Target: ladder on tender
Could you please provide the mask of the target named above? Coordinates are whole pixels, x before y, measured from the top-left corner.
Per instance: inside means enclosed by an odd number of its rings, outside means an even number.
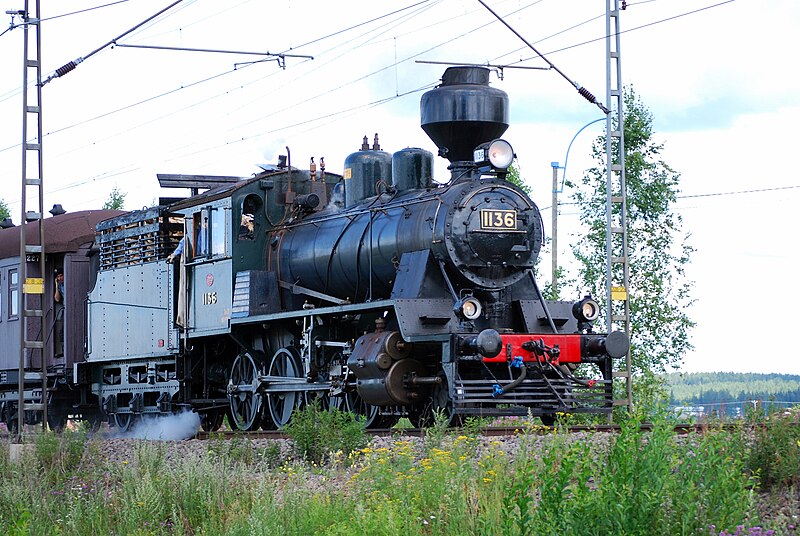
[[[624,99],[621,72],[620,43],[619,0],[607,0],[606,17],[607,84],[606,103],[611,112],[607,114],[606,127],[607,187],[606,258],[606,295],[607,311],[606,324],[609,331],[622,330],[630,337],[629,272],[627,217],[627,200],[625,166],[624,121]],[[613,371],[613,377],[625,378],[625,398],[613,400],[613,405],[632,407],[631,360],[630,352],[626,355],[624,369]]]
[[[42,118],[41,93],[41,47],[40,0],[35,0],[33,15],[30,10],[30,0],[25,0],[24,12],[23,79],[22,171],[21,214],[24,221],[20,226],[20,261],[19,276],[23,292],[19,293],[20,329],[20,350],[18,391],[18,441],[21,442],[24,425],[24,411],[41,411],[43,428],[47,427],[47,361],[45,357],[44,330],[45,304],[44,293],[45,259],[43,215],[44,204],[43,193]],[[25,387],[26,355],[30,359],[37,350],[41,357],[41,397],[38,403],[25,403]],[[39,266],[39,277],[30,277],[28,273],[28,263],[37,261]],[[38,231],[29,244],[26,229],[33,224]],[[28,210],[28,197],[39,199],[36,210]],[[33,142],[28,141],[29,131],[36,128],[36,136]],[[36,81],[35,87],[29,84],[32,78]]]

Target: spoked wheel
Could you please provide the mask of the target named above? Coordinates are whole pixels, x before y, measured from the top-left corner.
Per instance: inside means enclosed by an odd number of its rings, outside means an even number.
[[[443,377],[441,382],[434,387],[432,394],[432,408],[435,413],[441,413],[450,426],[459,426],[462,421],[461,415],[454,414],[454,405],[450,395],[446,379]]]
[[[48,412],[47,419],[48,425],[51,431],[58,433],[62,433],[66,426],[68,418],[66,412],[53,410],[55,409],[48,408]]]
[[[289,423],[293,411],[301,406],[303,401],[303,391],[287,391],[285,392],[272,392],[267,394],[267,403],[270,415],[275,426],[280,429]],[[302,377],[303,373],[297,353],[293,348],[282,348],[276,352],[271,361],[267,375],[275,378],[296,379]]]
[[[553,427],[556,421],[556,415],[554,414],[544,414],[539,416],[544,426]]]
[[[4,421],[10,434],[13,435],[18,433],[19,429],[18,414],[12,404],[6,407],[5,417],[4,415]]]
[[[423,428],[433,425],[437,414],[441,414],[449,426],[458,426],[461,422],[461,416],[454,413],[454,408],[446,380],[442,376],[442,383],[436,384],[431,393],[431,397],[429,401],[420,407],[418,407],[411,411],[409,418],[416,427]]]
[[[201,428],[206,432],[213,432],[217,431],[221,428],[224,417],[224,412],[220,411],[207,411],[200,414]]]
[[[132,429],[136,421],[135,414],[131,413],[126,413],[122,414],[118,413],[115,413],[112,418],[112,422],[119,432],[123,433],[127,432]]]
[[[89,413],[88,415],[84,415],[84,420],[88,423],[87,427],[90,434],[94,434],[99,430],[102,423],[102,419],[98,413]]]
[[[232,365],[228,389],[228,395],[233,423],[238,429],[248,431],[257,430],[261,423],[262,407],[262,394],[258,391],[260,384],[258,370],[255,360],[247,352],[242,352],[237,357]]]
[[[363,420],[365,428],[374,428],[380,425],[379,407],[374,405],[369,404],[360,397],[357,392],[349,392],[345,394],[343,401],[344,410],[355,414]]]

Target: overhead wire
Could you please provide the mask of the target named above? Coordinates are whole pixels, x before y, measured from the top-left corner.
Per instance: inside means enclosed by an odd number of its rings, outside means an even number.
[[[724,0],[724,1],[673,16],[648,23],[618,32],[619,35],[635,31],[652,26],[711,9],[736,1],[734,0]],[[554,54],[603,40],[611,36],[618,35],[615,33],[610,36],[604,35],[600,37],[592,39],[575,44],[550,51],[548,54]],[[520,63],[538,58],[540,56],[531,56],[514,62],[513,64]]]
[[[137,105],[145,103],[181,90],[186,87],[190,87],[194,85],[200,84],[206,81],[214,79],[224,75],[229,74],[234,71],[226,71],[186,85],[176,89],[154,96],[121,108],[117,110],[105,113],[88,120],[82,121],[78,123],[74,126],[80,125],[90,121],[101,117],[105,117],[117,111],[125,110]],[[291,47],[291,48],[287,50],[295,50],[304,46],[318,42],[326,38],[334,36],[339,34],[350,29],[357,28],[380,19],[407,9],[425,4],[432,0],[424,0],[426,1],[416,3],[406,7],[399,10],[394,11],[381,17],[377,17],[368,21],[351,26],[347,29],[335,32],[319,38],[316,38],[312,40],[302,44],[295,47]],[[428,49],[399,61],[396,61],[390,65],[386,66],[360,78],[352,83],[360,81],[370,76],[396,66],[398,64],[411,59],[420,55],[428,52],[439,46],[442,46],[453,41],[471,33],[485,26],[486,25],[481,25],[480,27],[474,28],[471,30],[463,33],[459,35]],[[673,19],[693,13],[728,3],[734,0],[728,0],[715,5],[703,8],[665,19],[637,27],[625,31],[631,31],[653,25],[662,22]],[[290,128],[297,125],[302,124],[310,123],[314,121],[314,119],[309,119],[311,120],[301,122],[294,125],[288,125],[284,128]],[[306,100],[296,103],[289,107],[284,109],[285,110],[308,102],[311,99],[306,99]],[[319,95],[320,96],[327,94],[346,86],[351,84],[346,84],[333,89],[332,90]],[[60,132],[72,127],[72,126],[68,126],[53,132],[52,133]],[[573,48],[577,46],[591,42],[595,41],[597,39],[578,44],[568,48]],[[242,139],[251,139],[260,135],[256,134],[254,135],[248,136]],[[567,29],[552,35],[557,35],[564,32],[569,31],[569,29]],[[573,28],[584,24],[590,21],[586,21],[573,27]],[[8,148],[18,147],[18,144],[16,144]],[[233,143],[243,140],[241,139],[239,140],[234,140]],[[321,117],[316,120],[321,120],[325,118]],[[252,121],[249,122],[244,124],[245,125],[253,122]],[[563,50],[567,50],[566,49],[559,49],[558,51]],[[344,111],[341,111],[337,113],[344,113]],[[1,152],[9,148],[0,150]],[[370,103],[373,105],[377,105],[379,104]],[[557,52],[557,51],[553,51],[549,53]],[[265,117],[270,117],[265,115],[262,119]],[[370,104],[366,104],[368,105],[363,106],[370,106]],[[407,92],[402,95],[408,94]],[[354,109],[360,108],[359,106]],[[526,61],[525,59],[520,61]],[[596,18],[590,20],[597,19]]]
[[[128,110],[136,106],[150,102],[162,97],[184,90],[232,73],[242,69],[242,67],[227,70],[205,78],[184,84],[179,87],[141,100],[79,122],[45,133],[43,137],[67,130],[110,115],[123,111]],[[389,13],[349,27],[339,31],[329,34],[325,37],[317,38],[305,44],[294,47],[287,50],[293,50],[299,48],[308,44],[318,42],[326,38],[341,34],[349,30],[361,27],[365,25],[369,22],[373,22],[399,13],[411,8],[431,2],[433,0],[424,0]],[[16,142],[15,144],[0,149],[0,153],[20,146]],[[190,4],[197,0],[191,0]],[[224,95],[224,92],[217,95]],[[0,98],[0,102],[5,99]]]
[[[498,21],[492,21],[488,23],[483,23],[456,36],[446,40],[426,49],[384,66],[367,74],[308,98],[277,110],[272,111],[268,114],[255,118],[245,123],[238,125],[237,128],[243,126],[254,123],[273,116],[279,113],[284,112],[301,105],[306,104],[316,99],[347,87],[379,73],[420,56],[440,47],[455,41],[472,33],[483,29]],[[543,0],[538,0],[511,13],[513,14],[538,3]],[[257,136],[250,136],[243,139],[250,139]]]
[[[194,82],[190,84],[186,84],[181,87],[143,100],[114,111],[105,113],[90,119],[83,121],[78,124],[84,124],[88,122],[101,117],[105,117],[123,109],[129,109],[137,105],[154,100],[159,97],[167,95],[188,87],[199,84],[212,79],[217,78],[234,71],[232,70],[226,71],[205,79]],[[389,14],[370,20],[372,21],[379,20],[388,16],[396,14],[405,10],[403,9],[393,11]],[[432,0],[425,0],[425,1],[417,3],[407,7],[414,7],[422,5],[427,3]],[[96,176],[88,179],[85,183],[93,182],[101,176]],[[8,147],[0,150],[2,152],[15,147],[18,147],[18,143]],[[354,25],[349,28],[357,28],[362,26],[365,24],[360,24]],[[71,126],[62,128],[58,131],[62,131],[77,125],[71,125]],[[126,127],[125,131],[129,131],[132,129],[130,127]],[[82,183],[74,183],[70,186],[76,186]],[[381,104],[379,103],[372,103],[365,106]],[[331,36],[338,35],[339,32],[328,35]],[[317,42],[321,40],[321,38],[311,41],[313,42]],[[396,96],[395,98],[402,96],[404,96],[409,93],[405,93],[402,95]],[[289,50],[294,50],[300,47],[295,47]],[[152,120],[145,123],[151,123],[156,120]],[[166,115],[173,115],[171,113]],[[250,137],[256,137],[255,135]],[[386,68],[390,68],[390,66]],[[188,108],[192,106],[188,106]],[[126,173],[131,171],[127,171]]]
[[[352,115],[365,109],[370,109],[390,102],[403,97],[434,87],[437,84],[431,83],[405,92],[347,108],[309,119],[303,120],[273,128],[272,130],[227,142],[225,145],[231,145],[267,134],[271,134],[323,120],[329,120],[324,124],[329,124],[335,118],[339,118],[343,115],[347,114]],[[209,148],[205,147],[194,152],[181,154],[165,161],[167,162],[177,160],[207,152]],[[308,129],[303,132],[307,132],[314,129]]]
[[[683,195],[677,195],[675,199],[681,199],[704,198],[726,196],[740,195],[781,191],[789,190],[800,189],[800,185],[790,185],[788,186],[784,186],[763,188],[723,192],[714,192],[697,194]],[[574,206],[580,204],[576,202],[558,202],[557,206]],[[542,211],[552,209],[552,205],[539,209]],[[578,215],[575,213],[571,215]],[[675,210],[679,210],[677,207]]]
[[[218,97],[223,96],[230,92],[226,91],[213,96],[207,98],[202,101],[197,102],[183,107],[179,109],[149,120],[132,127],[126,126],[124,130],[119,131],[115,134],[110,135],[105,137],[100,140],[96,140],[92,143],[96,143],[99,141],[104,141],[110,139],[119,135],[123,133],[127,133],[140,127],[149,124],[167,117],[194,107],[202,103],[210,101]],[[146,100],[154,100],[154,99],[190,86],[199,84],[214,78],[228,74],[234,70],[226,71],[217,75],[208,78],[203,80],[197,81],[191,84],[182,86],[182,87],[151,98]],[[244,84],[236,89],[241,89],[250,84]],[[73,152],[81,149],[80,148],[75,148],[67,152]],[[274,75],[276,73],[273,73],[263,78],[267,78]],[[415,5],[420,5],[428,2],[421,2]],[[240,124],[236,128],[244,126]],[[363,25],[356,25],[357,28]],[[103,114],[103,116],[109,115],[108,112],[107,114]],[[188,145],[193,145],[197,142],[192,142],[194,143]],[[393,12],[394,15],[398,12]],[[68,153],[61,153],[62,155]],[[337,45],[334,49],[340,45]],[[229,131],[233,129],[233,126]],[[251,123],[249,122],[244,125]],[[376,30],[371,30],[372,32]],[[263,98],[263,94],[261,97]]]
[[[147,34],[147,39],[151,39],[171,34],[175,32],[181,32],[186,29],[194,26],[212,18],[218,17],[227,12],[236,10],[245,4],[252,2],[254,0],[243,0],[235,5],[224,4],[226,7],[210,14],[185,24],[175,27],[156,33]],[[186,4],[171,12],[169,16],[176,15],[193,4],[195,0]],[[138,31],[128,37],[127,41],[138,42],[136,38],[142,31]],[[164,17],[158,22],[162,23],[171,17]]]
[[[130,1],[128,0],[117,0],[117,1],[102,5],[62,14],[40,19],[39,22],[42,22],[79,14],[123,3]],[[9,27],[0,34],[1,38],[5,33],[18,27],[24,26],[29,23],[23,22],[15,25],[12,18],[12,22]]]
[[[278,127],[264,134],[276,132],[312,123],[321,120],[327,119],[329,123],[347,114],[351,115],[362,110],[374,108],[403,97],[431,88],[433,83],[410,90],[398,95],[394,95],[374,101],[347,108],[321,116]],[[48,193],[56,193],[87,184],[139,171],[141,167],[132,162],[114,170],[101,173],[80,181],[76,181],[69,184],[51,189]],[[192,152],[184,153],[162,161],[165,163],[208,152],[209,148],[205,147]],[[227,144],[234,144],[242,140],[235,140]]]
[[[53,16],[40,19],[40,23],[41,22],[52,20],[83,13],[103,8],[112,6],[130,1],[128,0],[117,0],[117,1],[93,7],[58,15]]]
[[[416,10],[390,22],[383,26],[373,28],[321,52],[315,54],[314,71],[307,71],[287,81],[280,86],[276,86],[252,99],[240,102],[238,106],[231,109],[231,113],[250,106],[254,101],[278,92],[317,72],[322,68],[344,57],[358,49],[374,42],[375,36],[369,38],[370,34],[378,33],[382,35],[399,25],[419,16],[432,7],[442,2],[442,0],[436,0],[431,3],[427,3]],[[321,62],[328,54],[344,46],[351,44],[363,38],[364,40],[333,57]],[[246,85],[258,84],[278,73],[271,73],[259,79]],[[228,131],[245,125],[239,125],[228,127]],[[290,50],[296,50],[301,47],[295,47]]]

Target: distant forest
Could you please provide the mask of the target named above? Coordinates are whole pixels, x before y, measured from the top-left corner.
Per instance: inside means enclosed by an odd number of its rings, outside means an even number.
[[[695,406],[729,404],[738,402],[759,400],[765,403],[773,402],[788,405],[792,403],[800,405],[800,375],[780,374],[731,373],[720,372],[716,373],[672,373],[666,375],[667,387],[670,394],[670,406]]]

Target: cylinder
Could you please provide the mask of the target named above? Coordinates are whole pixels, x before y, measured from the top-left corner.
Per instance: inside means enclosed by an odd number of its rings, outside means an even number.
[[[404,149],[396,152],[392,155],[392,183],[396,190],[400,192],[413,189],[425,189],[431,187],[433,178],[433,155],[429,151],[419,148],[409,148]]]

